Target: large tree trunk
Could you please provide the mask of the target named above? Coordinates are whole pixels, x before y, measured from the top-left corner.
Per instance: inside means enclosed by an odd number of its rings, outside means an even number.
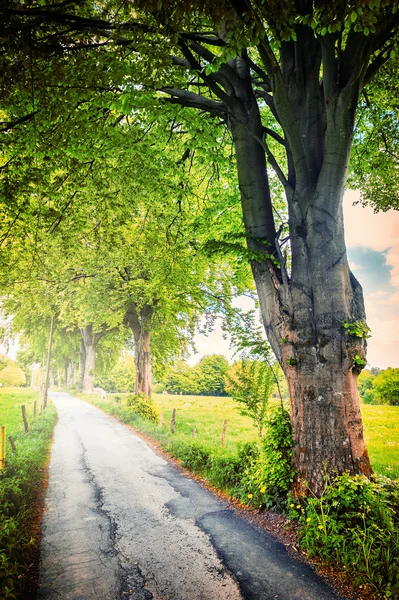
[[[151,397],[151,364],[150,341],[150,335],[151,321],[154,310],[152,306],[145,305],[140,311],[132,304],[128,308],[126,315],[127,321],[132,331],[134,340],[134,350],[136,374],[135,389],[135,394],[143,393]]]
[[[236,68],[241,80],[235,91],[235,99],[230,105],[229,124],[235,147],[243,213],[249,248],[258,252],[259,258],[252,261],[252,269],[259,297],[263,321],[269,341],[287,377],[291,402],[291,417],[294,434],[294,457],[298,492],[306,481],[315,493],[320,494],[324,485],[324,473],[342,472],[371,474],[371,468],[364,440],[357,388],[357,377],[366,354],[366,339],[351,337],[341,323],[365,322],[362,289],[348,267],[344,237],[342,202],[352,135],[356,90],[350,89],[336,98],[333,107],[324,105],[318,77],[320,62],[316,48],[308,47],[309,60],[308,89],[293,83],[292,72],[274,83],[273,109],[284,129],[288,163],[288,176],[280,175],[285,188],[288,206],[291,247],[291,273],[286,267],[273,221],[265,161],[269,151],[263,136],[259,110],[249,80],[249,72],[237,58]],[[312,97],[311,109],[305,98]]]
[[[93,393],[94,389],[95,362],[95,356],[96,348],[94,344],[86,344],[86,356],[85,371],[83,383],[83,393]]]
[[[85,356],[85,360],[83,380],[83,393],[93,393],[94,389],[95,367],[96,347],[101,338],[105,335],[106,331],[104,330],[100,332],[95,332],[93,324],[91,323],[80,330],[84,344]]]

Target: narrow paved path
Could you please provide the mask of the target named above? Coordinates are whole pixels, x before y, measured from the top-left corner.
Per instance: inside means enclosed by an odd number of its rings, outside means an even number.
[[[43,527],[41,581],[39,600],[117,600],[128,598],[143,600],[336,600],[337,596],[307,567],[294,561],[273,538],[238,516],[211,493],[170,465],[130,430],[96,408],[66,393],[55,393],[51,396],[58,410],[59,420],[55,430],[50,465],[50,476]]]

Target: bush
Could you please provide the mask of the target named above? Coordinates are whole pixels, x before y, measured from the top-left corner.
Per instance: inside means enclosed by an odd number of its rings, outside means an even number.
[[[195,442],[191,443],[191,444],[175,442],[172,441],[170,448],[172,455],[179,459],[184,467],[198,474],[200,474],[207,470],[211,457],[211,451],[200,444]]]
[[[244,501],[261,507],[281,509],[285,507],[288,493],[294,477],[294,472],[292,466],[292,451],[293,441],[289,413],[280,408],[270,413],[265,425],[265,435],[260,447],[260,454],[246,457],[246,467],[243,472],[239,497]]]
[[[300,542],[302,547],[306,549],[311,557],[317,556],[326,564],[341,564],[355,586],[366,585],[382,598],[399,598],[399,484],[381,476],[375,476],[370,480],[363,476],[343,474],[335,479],[332,485],[327,485],[321,498],[312,497],[302,500],[300,504],[291,503],[291,511],[300,523]]]
[[[126,396],[126,409],[131,411],[145,418],[154,423],[158,423],[160,419],[160,414],[158,409],[154,402],[147,396],[143,393],[135,395],[136,394],[130,394]]]
[[[0,371],[0,383],[4,386],[8,386],[19,387],[25,385],[26,381],[26,378],[24,373],[20,367],[14,364],[8,365]]]

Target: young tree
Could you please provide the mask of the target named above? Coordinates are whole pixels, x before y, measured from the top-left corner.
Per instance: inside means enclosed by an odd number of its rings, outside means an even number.
[[[266,419],[268,404],[273,389],[276,385],[275,377],[271,368],[267,363],[257,360],[253,360],[249,357],[245,357],[233,365],[226,374],[226,390],[232,397],[236,401],[240,404],[240,413],[248,416],[252,418],[258,430],[259,437],[262,437],[263,429]]]
[[[198,390],[201,395],[218,396],[226,395],[225,384],[225,376],[229,366],[227,359],[222,355],[215,355],[207,355],[201,358],[201,359],[194,369],[196,378],[198,383]]]

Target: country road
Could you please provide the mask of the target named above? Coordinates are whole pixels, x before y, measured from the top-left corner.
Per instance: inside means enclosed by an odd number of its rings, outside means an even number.
[[[297,562],[289,556],[283,546],[239,516],[213,494],[169,464],[129,429],[98,409],[66,393],[54,393],[50,396],[58,409],[59,419],[55,429],[43,526],[41,578],[39,600],[117,600],[128,598],[143,600],[334,600],[339,598],[307,566]]]

